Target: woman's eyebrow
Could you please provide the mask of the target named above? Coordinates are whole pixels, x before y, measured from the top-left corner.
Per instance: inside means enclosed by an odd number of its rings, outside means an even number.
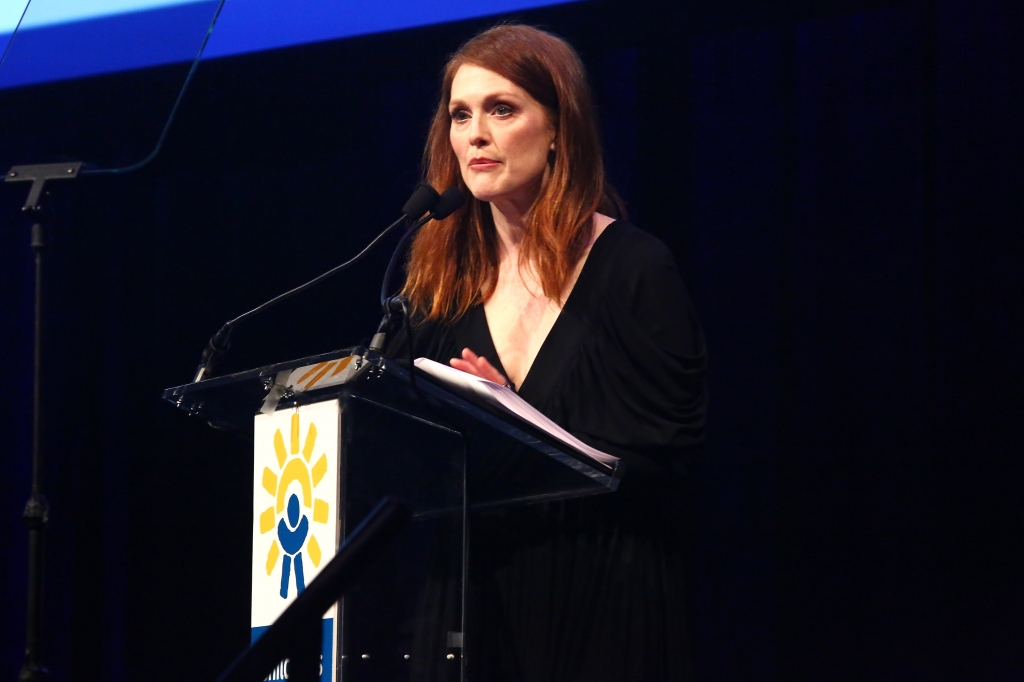
[[[509,91],[497,91],[499,92],[488,93],[483,100],[483,105],[486,106],[494,103],[495,101],[506,100],[521,99],[516,93]],[[451,98],[449,104],[449,110],[455,107],[465,107],[468,105],[461,99]]]
[[[518,99],[518,96],[514,92],[508,91],[499,91],[494,93],[489,94],[485,100],[485,102],[491,102],[495,100],[508,99]]]

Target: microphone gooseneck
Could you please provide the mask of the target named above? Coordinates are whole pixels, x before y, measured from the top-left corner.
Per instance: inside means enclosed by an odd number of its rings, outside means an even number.
[[[439,205],[442,198],[432,186],[420,182],[403,207],[403,215],[379,234],[354,257],[309,281],[269,300],[253,309],[226,322],[216,334],[209,340],[193,379],[194,383],[209,377],[216,362],[230,348],[230,336],[234,327],[242,321],[294,295],[306,290],[357,263],[378,243],[395,228],[408,221],[419,218]],[[436,210],[420,220],[418,225],[430,219],[436,214]]]

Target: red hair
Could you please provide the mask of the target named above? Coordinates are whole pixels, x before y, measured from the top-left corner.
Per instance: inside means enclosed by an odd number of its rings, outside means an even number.
[[[575,50],[562,39],[526,25],[499,25],[472,38],[451,57],[444,70],[440,101],[432,122],[424,153],[424,172],[427,182],[440,190],[455,185],[469,197],[465,204],[449,218],[427,224],[415,238],[407,268],[408,274],[404,290],[416,309],[430,319],[452,321],[492,294],[498,277],[498,242],[489,206],[469,195],[449,138],[451,84],[460,66],[470,64],[490,70],[519,86],[545,108],[556,130],[557,150],[550,161],[550,171],[531,210],[519,257],[533,266],[546,296],[559,302],[592,234],[593,214],[598,211],[625,218],[623,205],[605,179],[600,137],[585,70]]]

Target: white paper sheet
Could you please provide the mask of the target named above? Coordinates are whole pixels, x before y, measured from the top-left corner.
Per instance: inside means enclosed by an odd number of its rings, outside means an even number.
[[[467,389],[489,403],[515,415],[562,442],[604,464],[614,464],[620,460],[616,457],[600,451],[586,444],[552,421],[524,400],[514,391],[506,387],[426,358],[417,358],[415,362],[416,367],[447,384]]]

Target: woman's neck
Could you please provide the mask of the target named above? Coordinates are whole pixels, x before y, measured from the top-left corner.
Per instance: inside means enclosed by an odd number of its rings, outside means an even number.
[[[501,249],[501,254],[506,257],[513,257],[518,258],[519,248],[525,236],[530,207],[521,207],[512,202],[492,202],[490,206],[493,220]]]

